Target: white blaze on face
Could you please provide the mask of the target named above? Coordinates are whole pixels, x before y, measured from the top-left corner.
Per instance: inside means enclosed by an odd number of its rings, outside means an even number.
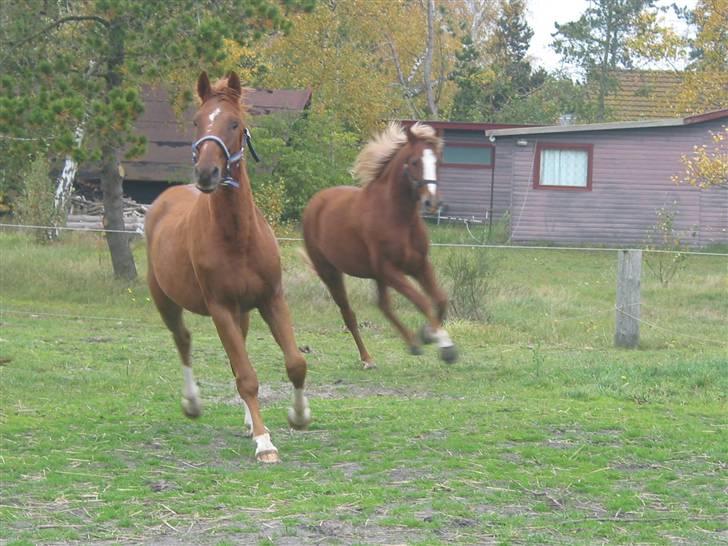
[[[431,149],[427,148],[423,151],[422,159],[423,165],[423,178],[427,183],[428,192],[433,195],[436,193],[436,182],[437,178],[436,174],[437,160],[434,153]]]
[[[215,119],[219,116],[221,112],[221,108],[217,107],[214,111],[209,114],[208,119],[208,129],[211,129],[213,124],[214,124]]]

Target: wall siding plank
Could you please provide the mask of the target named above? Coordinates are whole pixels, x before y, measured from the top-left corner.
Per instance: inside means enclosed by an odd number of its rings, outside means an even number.
[[[700,246],[713,243],[728,243],[728,189],[722,188],[700,191],[693,187],[675,184],[671,178],[685,171],[680,156],[691,153],[693,146],[710,142],[710,131],[719,131],[726,120],[718,120],[686,126],[586,132],[498,137],[496,144],[498,167],[508,159],[512,170],[496,168],[496,186],[505,186],[510,179],[512,240],[520,242],[587,243],[619,246],[645,244],[650,230],[657,222],[657,211],[662,207],[675,212],[674,227],[683,243]],[[536,142],[552,142],[581,144],[590,143],[594,145],[592,191],[533,189],[533,165]],[[516,146],[516,139],[527,140],[527,146]]]

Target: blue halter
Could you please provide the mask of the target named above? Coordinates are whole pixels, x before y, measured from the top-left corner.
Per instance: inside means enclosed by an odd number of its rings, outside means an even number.
[[[252,146],[252,136],[246,127],[243,132],[243,136],[240,150],[234,154],[231,155],[227,147],[222,139],[214,135],[208,135],[204,136],[192,144],[192,154],[193,164],[197,163],[200,145],[206,141],[211,141],[219,145],[225,155],[227,161],[225,173],[220,184],[224,186],[239,188],[239,182],[231,176],[231,170],[234,165],[245,159],[244,158],[245,145],[247,141],[251,154],[257,163],[260,160]]]

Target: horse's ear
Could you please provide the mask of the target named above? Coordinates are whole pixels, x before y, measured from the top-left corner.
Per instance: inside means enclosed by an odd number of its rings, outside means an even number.
[[[204,70],[200,75],[198,79],[197,86],[197,92],[200,99],[204,102],[209,95],[211,91],[211,85],[207,74]]]
[[[411,129],[411,126],[407,126],[405,130],[405,131],[408,141],[411,145],[414,145],[417,140],[417,138],[414,134]]]
[[[239,97],[242,92],[241,83],[239,77],[236,72],[232,71],[228,75],[228,87],[234,91]]]

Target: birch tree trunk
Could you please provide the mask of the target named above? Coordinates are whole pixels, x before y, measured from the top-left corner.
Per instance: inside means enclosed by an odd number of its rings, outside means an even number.
[[[67,217],[72,187],[78,170],[78,163],[68,154],[65,159],[63,168],[56,180],[56,187],[54,195],[54,202],[55,218],[54,227],[64,223]],[[84,134],[84,130],[83,126],[77,126],[75,133],[75,142],[77,147],[80,147]],[[51,229],[48,234],[49,238],[56,239],[59,237],[59,229]]]
[[[438,114],[438,110],[434,95],[432,76],[432,67],[434,47],[434,25],[435,9],[434,0],[427,0],[427,43],[423,69],[424,75],[424,82],[428,107],[433,118],[437,120]]]

